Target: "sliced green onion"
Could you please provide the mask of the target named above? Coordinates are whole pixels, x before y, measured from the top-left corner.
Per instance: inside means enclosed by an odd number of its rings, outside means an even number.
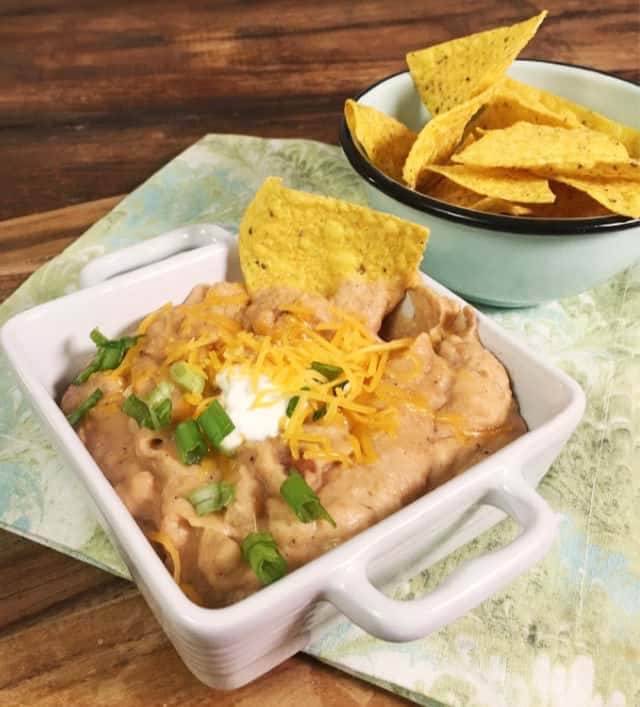
[[[94,357],[87,367],[75,377],[72,383],[75,385],[79,385],[85,382],[94,373],[98,371],[115,369],[120,365],[126,353],[141,337],[139,336],[129,336],[114,340],[109,340],[102,334],[98,328],[94,328],[90,333],[90,337],[97,347],[97,351]]]
[[[297,395],[290,398],[286,409],[286,413],[287,417],[291,417],[293,414],[299,401],[299,396]]]
[[[235,490],[234,486],[224,482],[210,484],[196,489],[186,496],[187,500],[192,504],[197,515],[201,516],[218,511],[225,507],[229,506],[235,498]]]
[[[107,347],[118,348],[123,347],[127,350],[133,346],[141,337],[141,335],[127,336],[115,340],[111,340],[104,336],[96,326],[90,333],[91,340],[99,347]]]
[[[103,396],[102,390],[98,388],[89,396],[73,411],[66,416],[70,424],[75,428],[93,406],[94,407]]]
[[[173,380],[184,389],[192,393],[198,394],[202,394],[205,386],[206,379],[200,371],[190,364],[184,361],[176,361],[170,368],[170,374]]]
[[[95,372],[99,370],[99,362],[94,358],[87,367],[76,376],[72,381],[72,385],[80,385],[85,382]]]
[[[121,409],[123,412],[134,419],[140,427],[144,427],[148,429],[154,429],[149,408],[145,402],[133,394],[124,399]]]
[[[209,406],[198,418],[198,422],[201,427],[212,444],[218,449],[222,441],[228,435],[235,429],[235,425],[218,400],[213,400]]]
[[[166,381],[162,381],[152,391],[147,398],[147,403],[151,408],[159,405],[166,400],[171,398],[173,392],[173,388],[172,384]]]
[[[293,510],[298,519],[304,523],[319,519],[323,519],[330,523],[333,527],[336,527],[336,523],[320,502],[319,498],[295,468],[291,468],[289,477],[283,483],[280,490],[281,494],[286,502]]]
[[[121,408],[124,413],[135,419],[139,426],[152,430],[158,430],[166,426],[171,422],[172,414],[172,402],[171,398],[172,386],[166,382],[162,382],[151,392],[146,402],[134,395],[131,395],[125,399]]]
[[[172,402],[170,398],[168,398],[153,406],[149,406],[149,410],[152,427],[155,430],[159,430],[169,424],[172,418]]]
[[[125,351],[123,347],[116,347],[106,346],[99,349],[98,360],[98,370],[112,370],[118,367],[125,355]]]
[[[176,427],[175,434],[176,443],[181,460],[184,464],[189,465],[198,463],[208,451],[206,443],[201,434],[197,423],[193,420],[188,420],[181,423]]]
[[[267,585],[279,579],[286,574],[287,567],[286,562],[280,553],[273,537],[270,533],[262,533],[254,532],[245,537],[241,545],[242,556],[254,572],[263,585]]]
[[[108,338],[103,335],[96,326],[90,333],[90,337],[93,342],[98,346],[104,346],[109,342]]]
[[[329,381],[333,380],[343,373],[343,369],[340,367],[316,361],[313,361],[310,367],[325,377]]]
[[[153,429],[158,430],[170,423],[172,418],[172,398],[173,386],[166,381],[161,381],[153,390],[147,398],[146,402],[149,409],[150,417]]]
[[[325,416],[327,412],[327,407],[324,405],[315,410],[312,416],[312,420],[314,421],[318,421],[319,420]]]

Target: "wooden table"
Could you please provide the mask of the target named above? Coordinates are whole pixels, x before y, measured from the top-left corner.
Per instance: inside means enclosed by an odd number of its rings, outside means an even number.
[[[295,136],[335,142],[343,100],[377,78],[402,68],[405,51],[535,14],[535,3],[507,2],[428,3],[421,0],[358,2],[160,2],[49,0],[0,0],[0,301],[35,269],[58,252],[116,203],[118,198],[206,132],[236,132],[265,136]],[[406,702],[300,655],[251,685],[234,693],[214,693],[201,685],[182,666],[133,585],[17,537],[0,532],[0,705],[200,705],[269,705],[350,706],[400,705]],[[636,0],[612,0],[593,9],[582,0],[548,1],[549,18],[524,55],[589,65],[636,81],[640,77],[639,16]]]

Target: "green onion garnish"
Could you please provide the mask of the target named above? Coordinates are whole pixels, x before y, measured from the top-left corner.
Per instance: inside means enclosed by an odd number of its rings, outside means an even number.
[[[290,398],[286,409],[286,413],[287,417],[291,417],[293,414],[299,401],[299,396],[297,395]]]
[[[327,407],[324,405],[315,410],[312,416],[312,420],[314,421],[318,421],[319,420],[325,416],[327,412]]]
[[[171,417],[172,409],[171,398],[166,398],[156,405],[150,406],[142,400],[136,395],[130,395],[122,404],[122,412],[131,417],[137,422],[139,427],[145,427],[149,430],[160,430],[171,422]]]
[[[340,367],[316,361],[313,361],[310,367],[325,377],[329,381],[333,380],[343,373],[343,369]]]
[[[172,414],[172,398],[173,386],[165,381],[161,381],[154,389],[148,397],[146,402],[149,410],[151,423],[154,430],[158,430],[167,425],[171,422]]]
[[[152,392],[146,402],[132,394],[125,399],[121,408],[124,413],[136,420],[139,426],[152,430],[158,430],[167,425],[171,422],[172,412],[171,388],[169,383],[160,383]]]
[[[101,389],[96,388],[93,393],[89,396],[73,411],[66,416],[70,424],[75,428],[93,406],[94,407],[103,396]]]
[[[109,341],[100,331],[97,327],[90,332],[90,336],[91,340],[95,343],[97,347],[101,346],[105,346]]]
[[[187,500],[191,503],[198,516],[204,515],[218,511],[225,507],[229,506],[235,498],[235,490],[234,486],[224,482],[210,484],[196,489],[186,496]]]
[[[175,432],[176,443],[181,460],[184,464],[189,465],[198,463],[208,451],[207,445],[201,434],[197,423],[193,420],[186,420],[177,426]]]
[[[241,545],[242,556],[254,572],[263,585],[267,585],[279,579],[286,574],[287,567],[286,562],[280,553],[273,537],[270,533],[261,533],[255,532],[249,534],[243,541]]]
[[[235,429],[235,425],[218,400],[213,400],[209,406],[198,418],[198,422],[201,427],[212,444],[218,449],[222,441]]]
[[[131,336],[126,336],[116,340],[110,340],[102,334],[96,326],[90,333],[91,340],[99,347],[119,348],[124,347],[125,351],[132,347],[141,337],[141,335]]]
[[[94,328],[90,333],[90,337],[97,347],[97,351],[94,357],[87,367],[75,377],[72,383],[75,385],[79,385],[85,382],[94,373],[98,371],[115,369],[119,366],[128,350],[139,340],[140,336],[129,336],[114,340],[109,340],[100,332],[98,328]]]
[[[152,427],[153,430],[158,430],[164,427],[170,423],[172,418],[172,402],[170,398],[161,401],[161,402],[154,406],[148,405]]]
[[[120,410],[134,419],[140,427],[144,427],[148,429],[154,429],[149,408],[145,402],[136,396],[132,394],[125,399]]]
[[[168,381],[162,381],[152,391],[147,398],[147,404],[151,407],[156,407],[166,400],[171,398],[173,390],[173,386]]]
[[[184,389],[192,393],[198,394],[202,394],[204,389],[206,380],[200,371],[190,364],[184,361],[177,361],[170,366],[170,374],[173,380]]]
[[[280,490],[281,494],[286,502],[293,510],[298,519],[304,523],[307,523],[321,518],[327,521],[334,527],[336,527],[336,523],[320,502],[319,498],[295,468],[291,468],[289,477],[283,483]]]

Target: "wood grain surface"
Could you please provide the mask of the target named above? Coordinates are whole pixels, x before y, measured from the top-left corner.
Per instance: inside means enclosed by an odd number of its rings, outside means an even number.
[[[533,15],[542,5],[528,1],[451,3],[420,0],[357,2],[201,2],[93,0],[0,0],[0,302],[32,272],[57,253],[156,169],[206,132],[232,132],[266,136],[306,137],[335,143],[343,100],[383,75],[402,69],[405,51]],[[182,665],[132,584],[24,540],[0,531],[0,705],[173,705],[359,707],[408,704],[403,700],[302,656],[295,657],[253,684],[233,693],[217,693],[199,684]],[[588,65],[634,80],[640,78],[640,17],[637,0],[611,0],[604,5],[575,0],[545,2],[551,16],[523,55]]]
[[[588,65],[632,79],[639,77],[638,0],[608,0],[605,4],[573,0],[491,2],[472,0],[458,3],[428,0],[378,1],[269,2],[229,1],[224,2],[101,0],[0,0],[0,211],[0,220],[126,192],[206,132],[239,132],[263,136],[302,137],[337,143],[339,113],[345,99],[384,75],[404,68],[404,54],[409,50],[496,25],[521,20],[546,5],[551,14],[522,55]]]

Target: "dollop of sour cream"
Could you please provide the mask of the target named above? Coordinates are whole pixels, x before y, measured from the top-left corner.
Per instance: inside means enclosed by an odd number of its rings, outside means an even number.
[[[236,367],[230,367],[219,372],[216,376],[216,382],[221,390],[220,402],[235,426],[234,430],[222,440],[221,446],[225,451],[233,452],[245,441],[263,441],[268,438],[278,436],[280,419],[286,414],[287,398],[276,392],[261,396],[259,407],[252,407],[261,392],[274,390],[275,386],[269,377],[260,375],[257,381],[257,387],[254,391],[251,378],[245,375]]]

